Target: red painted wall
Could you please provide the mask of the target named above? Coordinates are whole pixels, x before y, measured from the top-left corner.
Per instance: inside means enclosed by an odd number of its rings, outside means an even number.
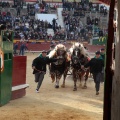
[[[12,80],[12,87],[21,85],[26,84],[26,72],[27,58],[26,56],[14,56],[13,59],[13,65]],[[26,91],[25,88],[23,88],[18,90],[12,91],[12,94],[11,99],[13,100],[19,98],[20,98],[26,95]]]
[[[96,53],[95,52],[100,50],[101,48],[105,48],[105,46],[99,45],[87,45],[87,44],[83,46],[87,47],[88,51],[88,52],[92,53]]]
[[[27,83],[26,82],[26,71],[27,57],[25,56],[14,56],[13,59],[13,66],[12,81],[12,86],[16,86],[19,85]]]
[[[99,1],[108,5],[110,5],[110,0],[99,0]]]
[[[12,94],[11,100],[17,99],[22,97],[26,95],[26,90],[25,89],[21,89],[19,90],[13,91]]]

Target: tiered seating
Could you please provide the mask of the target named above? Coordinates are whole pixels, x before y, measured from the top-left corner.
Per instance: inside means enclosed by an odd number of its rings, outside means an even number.
[[[43,50],[49,50],[50,48],[51,43],[49,42],[44,42],[40,43],[27,43],[28,51],[35,52],[39,52]],[[90,53],[94,53],[96,51],[101,50],[99,49],[106,47],[102,45],[90,45],[87,43],[83,43],[86,48],[87,48],[89,54]],[[71,41],[70,43],[66,43],[65,45],[68,50],[72,45]],[[20,49],[20,47],[21,43],[18,43],[18,47],[19,45],[18,49]]]

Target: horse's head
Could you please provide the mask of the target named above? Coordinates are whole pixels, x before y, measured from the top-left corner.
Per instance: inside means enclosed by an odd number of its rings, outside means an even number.
[[[60,44],[59,44],[57,45],[56,45],[54,49],[50,52],[48,56],[50,57],[48,58],[52,58],[57,56],[61,56],[61,57],[65,55],[66,49],[64,45]]]
[[[75,56],[72,56],[72,63],[73,65],[77,65],[80,64],[79,57]]]
[[[57,56],[59,56],[64,57],[66,52],[66,47],[64,45],[60,44],[59,44],[55,47]]]
[[[80,54],[80,49],[77,47],[76,46],[73,50],[72,57],[72,63],[76,65],[79,64],[80,61],[79,60],[81,53]]]
[[[83,64],[84,60],[85,55],[86,57],[86,52],[84,47],[83,44],[76,42],[78,43],[74,43],[73,45],[70,49],[70,50],[72,57],[72,64],[75,65],[79,66],[79,68],[82,62]]]
[[[83,44],[78,42],[77,42],[73,44],[73,49],[78,48],[80,49],[80,53],[85,56],[87,55],[86,49],[85,49]]]
[[[53,64],[57,65],[61,65],[65,62],[66,58],[66,47],[64,45],[60,44],[59,44],[57,45],[56,46],[53,51],[50,52],[49,57],[49,58],[56,57],[54,58],[58,58],[60,59],[53,63]]]
[[[79,57],[80,57],[81,53],[80,48],[76,47],[73,49],[73,55]]]

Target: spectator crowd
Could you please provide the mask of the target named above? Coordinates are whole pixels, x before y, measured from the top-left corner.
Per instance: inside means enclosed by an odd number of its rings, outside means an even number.
[[[59,39],[68,40],[84,40],[89,41],[93,33],[94,26],[97,26],[98,28],[98,32],[97,30],[95,31],[98,36],[104,36],[104,31],[102,31],[99,27],[100,18],[96,17],[91,17],[90,15],[86,15],[86,12],[97,12],[104,16],[107,15],[107,9],[105,6],[101,6],[98,4],[94,4],[88,0],[81,0],[81,2],[77,2],[74,0],[74,2],[63,1],[63,10],[62,12],[64,24],[65,28],[63,30],[61,27],[56,21],[58,19],[53,19],[52,22],[52,24],[47,21],[39,20],[35,19],[35,13],[49,13],[49,6],[44,1],[41,3],[35,2],[37,3],[31,4],[27,3],[27,12],[25,13],[22,12],[21,13],[23,5],[22,7],[21,4],[17,3],[16,7],[17,15],[15,16],[14,17],[10,10],[6,11],[0,11],[0,24],[5,24],[7,29],[10,30],[14,30],[14,37],[15,39],[28,40],[33,39],[37,41],[38,40],[44,39],[45,40],[61,40]],[[0,2],[0,6],[3,8],[9,8],[10,6],[9,2]],[[49,28],[53,28],[54,34],[54,36],[51,36],[53,35],[47,33],[47,29]],[[83,18],[86,17],[86,22],[87,23],[83,24],[81,18]]]
[[[95,4],[94,4],[88,0],[81,0],[81,2],[75,2],[77,1],[71,2],[67,1],[63,2],[63,9],[62,14],[64,18],[65,29],[66,39],[68,40],[72,39],[75,40],[79,40],[79,39],[83,41],[84,40],[89,41],[92,36],[95,35],[100,37],[105,35],[103,34],[107,34],[100,28],[100,18],[96,15],[97,16],[92,16],[91,13],[95,13],[99,14],[104,17],[107,17],[107,7],[103,5]],[[84,22],[86,23],[82,23],[82,18],[87,21]],[[85,17],[86,19],[84,19]],[[97,31],[96,29],[97,27]]]

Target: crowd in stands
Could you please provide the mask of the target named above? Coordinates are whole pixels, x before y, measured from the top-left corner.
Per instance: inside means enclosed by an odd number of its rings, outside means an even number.
[[[46,21],[33,19],[35,18],[35,13],[36,12],[38,11],[36,11],[38,4],[38,3],[34,4],[30,4],[32,5],[28,4],[27,7],[27,16],[26,14],[22,15],[20,14],[21,8],[21,7],[19,4],[16,8],[17,12],[17,16],[12,16],[10,11],[3,11],[1,12],[0,10],[0,24],[5,24],[7,29],[10,30],[14,30],[15,34],[14,32],[14,38],[20,39],[23,40],[35,39],[36,40],[45,39],[49,39],[50,34],[49,36],[47,33],[47,28],[52,28],[52,25]],[[41,4],[42,8],[43,8],[45,4],[43,1],[44,4]],[[33,15],[33,11],[32,13],[31,10],[35,11],[34,14]],[[32,15],[34,16],[32,19],[31,16]]]
[[[68,1],[63,2],[63,9],[62,13],[64,21],[65,27],[65,29],[61,29],[61,26],[55,21],[58,19],[53,19],[52,24],[42,20],[36,20],[35,17],[35,13],[48,13],[48,6],[43,0],[42,4],[37,2],[33,4],[27,4],[27,13],[23,15],[21,15],[21,9],[22,11],[21,4],[17,3],[16,9],[17,13],[17,16],[13,16],[10,11],[0,11],[0,24],[6,24],[7,29],[11,29],[15,31],[14,38],[18,39],[25,40],[35,39],[36,41],[42,39],[57,40],[55,39],[61,40],[59,39],[70,40],[78,40],[78,39],[90,41],[88,40],[91,38],[93,29],[93,25],[98,26],[99,26],[99,21],[101,20],[97,17],[94,17],[86,16],[86,11],[92,11],[99,12],[104,15],[108,14],[107,13],[107,8],[104,6],[100,6],[97,4],[93,4],[93,3],[86,0],[81,0],[81,2],[75,2],[77,1],[72,2],[68,2]],[[53,35],[47,33],[47,29],[49,28],[53,28],[54,32],[54,36],[51,36]],[[1,2],[0,5],[3,7],[8,7],[10,6],[8,2]],[[84,26],[83,23],[81,21],[81,17],[86,17],[86,23]],[[97,31],[96,33],[101,36],[103,36],[103,31],[99,29],[100,33]]]
[[[67,11],[73,11],[73,15],[76,16],[77,16],[85,17],[85,13],[86,11],[89,12],[87,11],[91,12],[89,11],[95,12],[99,12],[103,14],[103,15],[107,15],[107,7],[103,5],[99,6],[99,4],[94,4],[91,2],[88,1],[90,0],[81,0],[81,2],[77,2],[74,0],[74,2],[71,2],[67,1],[63,2],[63,14],[66,14]]]
[[[7,2],[1,1],[0,3],[0,7],[5,8],[10,7],[10,6],[9,2]]]
[[[102,30],[101,30],[99,26],[100,20],[100,18],[96,17],[98,16],[94,17],[89,15],[86,15],[86,13],[91,12],[99,13],[104,16],[107,15],[107,10],[106,6],[102,5],[101,6],[98,4],[93,4],[93,3],[86,0],[80,0],[82,1],[77,3],[76,1],[72,2],[68,2],[68,1],[63,2],[63,9],[62,14],[64,18],[64,21],[66,33],[66,39],[68,39],[68,40],[72,38],[72,39],[76,39],[85,40],[89,41],[89,40],[93,34],[95,34],[100,37],[105,35],[104,34]],[[86,17],[86,23],[83,25],[82,21],[81,23],[81,18],[83,18]],[[94,26],[97,27],[97,30],[94,30],[94,33],[93,33]]]
[[[47,15],[48,11],[48,6],[43,0],[42,4],[37,2],[38,3],[33,4],[29,4],[28,2],[27,6],[27,10],[28,14],[32,16],[33,14],[33,17],[35,13],[44,13],[45,14],[46,13]]]
[[[23,18],[18,21],[20,22],[14,22],[16,23],[15,26],[15,38],[16,38],[20,39],[18,38],[24,39],[25,37],[25,40],[33,39],[38,40],[43,39],[47,39],[48,35],[47,32],[47,28],[51,28],[51,24],[46,21],[40,20],[30,19],[28,15],[27,18]],[[23,17],[25,17],[24,15]]]
[[[91,38],[93,29],[93,25],[98,26],[99,26],[100,18],[96,17],[92,17],[92,19],[90,16],[85,16],[85,11],[86,12],[87,11],[99,12],[104,15],[107,15],[107,8],[104,6],[99,6],[98,4],[94,4],[91,2],[84,0],[80,1],[82,2],[76,3],[75,1],[73,2],[63,2],[63,11],[62,13],[64,17],[65,30],[61,29],[61,26],[58,26],[58,25],[55,19],[53,19],[53,23],[52,27],[55,35],[53,36],[51,36],[50,34],[49,39],[56,39],[61,40],[59,39],[74,40],[72,39],[78,40],[79,38],[83,40],[85,40],[84,39],[88,41]],[[86,17],[86,24],[84,27],[80,19],[83,15],[84,18],[84,16]],[[103,36],[103,31],[98,27],[99,30],[94,32],[97,34],[99,36]],[[82,15],[77,15],[77,11],[80,14]]]

